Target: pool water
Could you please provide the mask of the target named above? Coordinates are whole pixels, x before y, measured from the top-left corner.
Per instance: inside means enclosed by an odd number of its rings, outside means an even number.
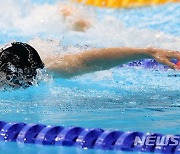
[[[154,132],[168,134],[180,134],[179,130],[180,84],[180,73],[173,70],[149,69],[145,69],[141,67],[120,67],[109,70],[88,74],[70,79],[52,78],[50,74],[43,73],[38,77],[42,79],[39,84],[26,89],[18,89],[14,90],[1,88],[0,97],[0,120],[11,122],[41,123],[44,124],[70,126],[78,126],[90,128],[117,129],[124,131],[132,130],[130,131]],[[93,24],[93,27],[83,33],[73,31],[63,22],[62,18],[58,13],[59,2],[54,1],[12,0],[8,0],[0,4],[0,30],[0,44],[2,45],[14,40],[19,41],[24,41],[29,43],[45,56],[53,53],[56,54],[79,52],[88,48],[99,47],[125,46],[136,47],[145,47],[152,46],[175,50],[180,50],[180,33],[179,29],[180,25],[180,4],[169,4],[153,7],[148,7],[129,10],[123,9],[119,10],[107,9],[100,9],[78,5],[76,7],[83,11],[85,16],[89,18]],[[46,153],[49,151],[56,153],[102,153],[102,151],[97,150],[83,150],[74,148],[58,147],[44,147],[32,145],[25,145],[13,143],[0,143],[0,151],[7,152],[17,151],[17,153],[27,152]],[[114,153],[107,150],[105,153]]]

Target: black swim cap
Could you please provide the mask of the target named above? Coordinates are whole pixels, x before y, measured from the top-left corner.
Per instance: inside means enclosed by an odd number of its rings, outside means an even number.
[[[34,78],[36,77],[37,73],[37,69],[42,69],[44,66],[43,62],[41,61],[40,57],[35,49],[29,45],[25,43],[17,42],[13,42],[15,43],[11,43],[8,47],[0,49],[0,72],[1,72],[5,73],[6,77],[7,80],[16,85],[22,86],[23,85],[30,85]]]

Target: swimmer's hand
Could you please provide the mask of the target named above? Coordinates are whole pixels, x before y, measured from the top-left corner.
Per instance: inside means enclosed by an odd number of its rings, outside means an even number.
[[[144,59],[155,58],[159,63],[167,65],[171,68],[176,69],[177,69],[177,66],[170,61],[173,58],[180,60],[180,53],[176,51],[172,51],[160,49],[150,48],[130,48],[124,47],[122,48],[113,48],[95,49],[86,51],[79,53],[73,54],[69,54],[62,56],[61,56],[54,58],[49,57],[48,59],[43,59],[43,61],[48,69],[53,72],[55,72],[56,76],[65,77],[63,78],[68,78],[83,74],[102,70],[106,70],[126,63],[137,60]]]
[[[178,69],[177,65],[171,62],[171,59],[175,58],[176,59],[180,61],[180,52],[176,51],[167,50],[157,49],[151,48],[151,53],[152,57],[158,61],[159,63],[164,64],[168,66],[173,69]]]

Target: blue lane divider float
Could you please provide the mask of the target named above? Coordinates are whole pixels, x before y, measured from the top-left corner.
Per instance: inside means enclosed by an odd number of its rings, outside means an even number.
[[[40,124],[36,124],[14,123],[8,123],[0,120],[0,141],[7,141],[25,143],[37,144],[46,145],[69,146],[73,146],[78,147],[85,149],[92,149],[115,150],[128,151],[143,152],[168,153],[173,153],[177,154],[180,153],[180,144],[174,144],[173,140],[169,141],[168,144],[159,144],[158,145],[156,141],[155,144],[151,144],[147,145],[146,142],[142,142],[143,138],[147,139],[147,137],[151,137],[155,138],[159,137],[168,139],[171,135],[165,135],[152,133],[152,134],[148,133],[136,132],[124,132],[116,130],[109,131],[101,129],[95,128],[88,129],[80,127],[72,127],[52,126],[48,126]],[[176,142],[180,141],[180,135],[172,136],[171,137],[176,137]],[[141,140],[136,142],[136,137],[140,138]]]

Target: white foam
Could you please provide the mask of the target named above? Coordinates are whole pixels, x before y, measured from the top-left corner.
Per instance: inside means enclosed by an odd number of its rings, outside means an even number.
[[[35,38],[31,40],[27,40],[40,54],[43,57],[59,54],[80,52],[85,50],[86,46],[84,45],[88,45],[88,48],[95,47],[118,47],[122,46],[135,47],[147,47],[151,46],[160,48],[176,50],[180,50],[180,38],[169,34],[166,34],[162,32],[145,29],[139,29],[135,27],[125,27],[124,24],[115,17],[111,15],[107,15],[101,19],[97,19],[96,12],[91,8],[84,7],[80,5],[73,5],[73,7],[76,7],[79,11],[72,17],[71,22],[66,22],[60,13],[60,8],[61,2],[57,2],[52,4],[37,4],[33,3],[29,0],[7,0],[0,4],[0,29],[3,31],[7,31],[8,35],[12,34],[16,36],[30,36]],[[76,32],[71,29],[69,24],[78,18],[78,17],[87,19],[92,23],[92,27],[85,32]],[[65,48],[64,44],[72,45]]]
[[[76,11],[76,15],[74,15],[74,21],[78,18],[84,18],[90,20],[92,23],[92,27],[87,31],[83,33],[79,32],[75,32],[68,28],[67,24],[60,13],[60,2],[52,4],[35,4],[28,0],[7,0],[0,4],[0,17],[1,21],[0,24],[0,29],[6,31],[11,31],[18,32],[17,35],[22,35],[36,37],[42,34],[41,38],[42,37],[50,37],[56,40],[63,41],[70,44],[90,45],[96,47],[101,47],[124,46],[143,47],[152,46],[164,48],[180,50],[179,44],[180,42],[180,38],[171,35],[165,34],[161,32],[149,30],[141,30],[134,27],[128,28],[124,27],[122,23],[114,17],[108,15],[104,17],[100,20],[97,20],[95,14],[92,9],[87,10],[81,6],[75,5],[75,7],[80,11]],[[50,44],[49,48],[53,46]],[[49,45],[47,43],[46,47]]]

